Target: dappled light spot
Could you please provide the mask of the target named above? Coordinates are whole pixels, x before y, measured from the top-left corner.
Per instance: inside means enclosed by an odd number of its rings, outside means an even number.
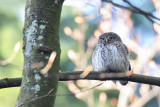
[[[40,72],[43,74],[47,73],[49,70],[51,68],[56,56],[56,52],[54,51],[53,51],[50,56],[48,63]]]
[[[106,93],[102,92],[101,92],[99,96],[99,100],[101,103],[105,103],[107,101],[107,97]]]
[[[79,24],[84,22],[85,21],[83,17],[79,16],[75,17],[74,21]]]
[[[0,64],[3,65],[5,65],[11,63],[15,58],[20,48],[21,44],[21,42],[17,42],[14,48],[14,50],[10,57],[8,59],[4,60],[0,60]]]
[[[91,65],[90,64],[80,76],[81,78],[85,78],[93,69],[93,66]]]
[[[64,29],[64,33],[68,36],[71,36],[72,35],[72,31],[70,27],[66,26]]]

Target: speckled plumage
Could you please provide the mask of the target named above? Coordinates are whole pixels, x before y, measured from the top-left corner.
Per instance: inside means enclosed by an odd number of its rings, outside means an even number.
[[[94,71],[109,71],[122,72],[126,72],[130,70],[129,53],[127,47],[122,42],[121,38],[116,34],[112,32],[108,32],[110,33],[105,33],[103,34],[99,37],[97,45],[93,53],[92,58],[92,64],[94,68]],[[129,82],[127,81],[121,81],[119,82],[123,85],[125,85]]]

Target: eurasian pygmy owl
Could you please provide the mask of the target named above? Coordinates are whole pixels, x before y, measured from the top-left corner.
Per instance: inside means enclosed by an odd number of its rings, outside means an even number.
[[[126,72],[130,70],[131,69],[129,59],[129,55],[130,55],[128,50],[125,44],[124,45],[121,39],[116,33],[110,32],[109,33],[105,33],[100,36],[99,37],[97,45],[93,53],[92,58],[92,64],[94,68],[94,71],[104,71],[108,72],[112,71],[119,72]],[[122,80],[120,81],[121,85],[125,85],[129,82],[128,81],[124,81]]]

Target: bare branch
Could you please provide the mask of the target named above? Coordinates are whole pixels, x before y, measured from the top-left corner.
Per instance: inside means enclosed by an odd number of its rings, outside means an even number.
[[[155,21],[152,18],[157,19],[157,20],[160,20],[160,18],[157,17],[155,16],[150,13],[144,11],[131,4],[129,1],[126,0],[122,0],[131,6],[132,8],[130,8],[113,2],[113,1],[110,0],[102,0],[108,2],[114,5],[115,6],[121,8],[127,9],[135,13],[144,15],[151,22],[154,23]],[[153,17],[151,18],[151,17]],[[157,23],[157,24],[159,24]]]
[[[3,78],[5,79],[1,79],[0,82],[0,89],[4,88],[15,87],[19,87],[21,83],[22,78]]]
[[[160,20],[160,18],[154,16],[150,13],[148,13],[138,8],[128,1],[126,0],[122,0],[127,3],[131,6],[131,7],[135,9],[140,13],[144,15],[146,15],[156,19]]]
[[[84,72],[82,71],[78,71],[74,72],[63,72],[59,73],[59,81],[63,81],[78,80],[98,80],[102,81],[109,80],[125,80],[133,82],[148,84],[153,85],[160,86],[160,78],[158,77],[148,76],[137,74],[133,74],[130,76],[126,75],[126,73],[114,73],[98,72],[93,72],[93,71],[88,75],[84,78],[81,78],[80,75]],[[12,78],[8,79],[6,78],[1,80],[0,81],[0,89],[5,88],[13,87],[17,87],[20,86],[21,82],[21,78]]]

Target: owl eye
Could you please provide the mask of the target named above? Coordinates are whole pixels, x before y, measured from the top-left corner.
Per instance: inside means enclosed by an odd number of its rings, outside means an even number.
[[[111,40],[115,39],[113,38],[115,37],[110,37]]]
[[[104,38],[100,38],[104,41],[106,39]]]

